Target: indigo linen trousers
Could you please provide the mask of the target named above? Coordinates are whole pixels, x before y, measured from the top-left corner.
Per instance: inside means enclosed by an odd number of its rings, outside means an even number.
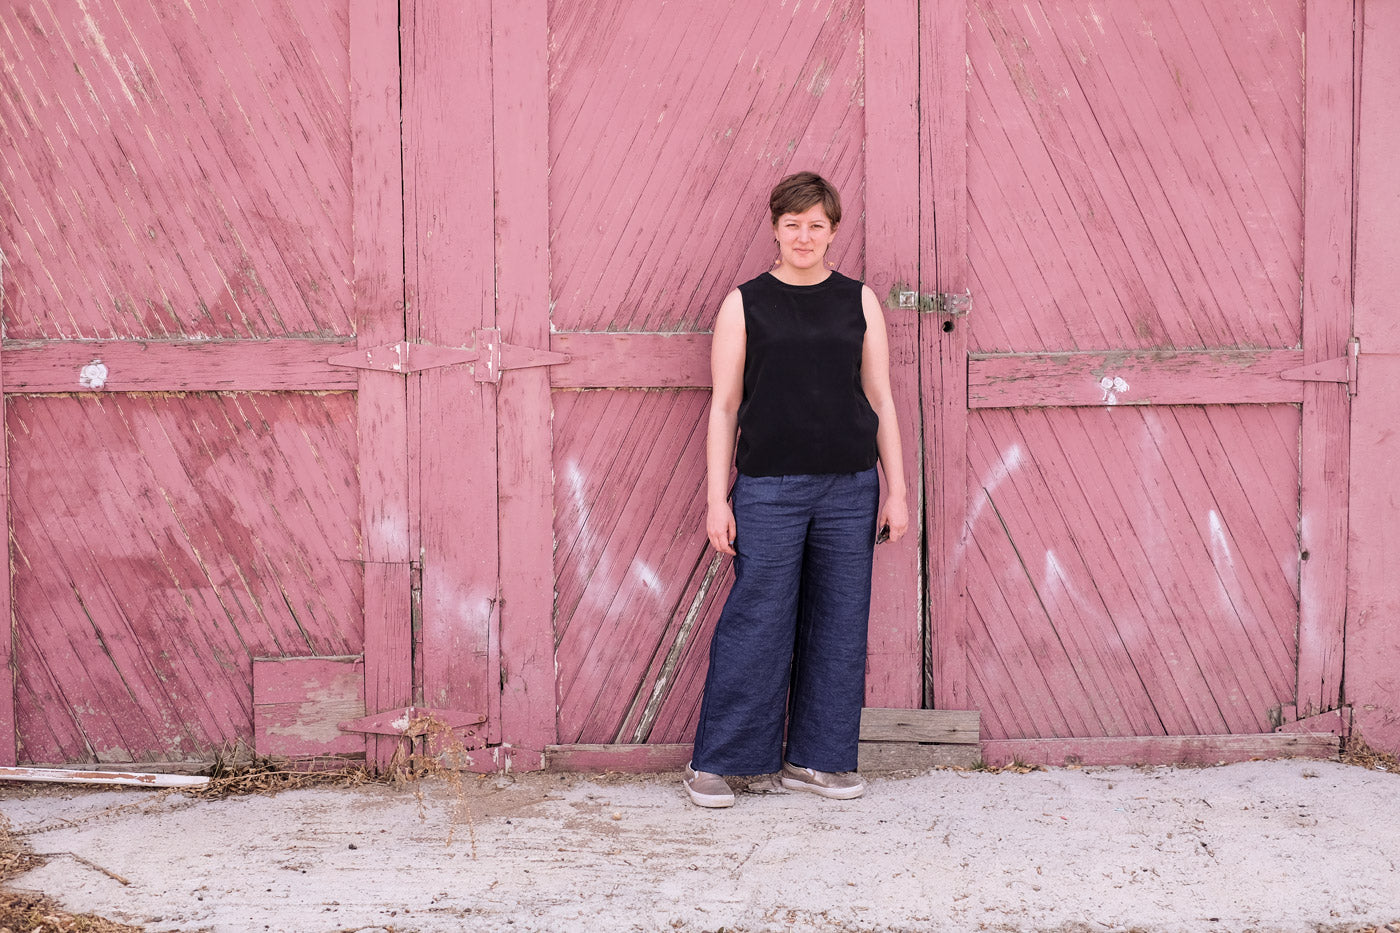
[[[714,633],[692,760],[694,769],[725,775],[754,775],[778,771],[784,758],[793,765],[834,772],[856,770],[860,715],[864,699],[867,638],[879,482],[875,468],[858,473],[752,477],[740,474],[733,491],[736,533],[735,581]],[[785,718],[787,722],[787,751],[783,754]]]

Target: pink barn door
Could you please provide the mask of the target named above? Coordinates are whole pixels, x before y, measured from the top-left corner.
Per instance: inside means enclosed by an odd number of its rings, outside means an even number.
[[[14,622],[4,646],[7,741],[0,759],[42,763],[199,761],[254,744],[254,658],[291,662],[268,671],[350,679],[349,700],[386,706],[409,702],[409,583],[403,378],[330,363],[355,348],[403,340],[401,207],[398,168],[398,25],[395,11],[286,1],[261,4],[8,4],[0,17],[7,43],[0,99],[0,246],[4,247],[3,361],[8,579],[3,617]],[[364,736],[336,733],[321,741],[341,753],[366,751]]]
[[[574,764],[621,760],[618,753],[660,766],[693,736],[710,635],[731,579],[729,562],[709,549],[704,536],[704,442],[709,398],[708,331],[726,292],[769,267],[775,253],[765,205],[770,186],[785,173],[815,167],[842,190],[844,218],[831,256],[839,270],[888,290],[895,279],[916,277],[916,108],[874,91],[902,83],[912,100],[916,46],[914,10],[833,0],[809,4],[672,5],[630,0],[550,3],[548,124],[551,346],[571,359],[553,368],[554,638],[558,675],[557,756]],[[869,705],[915,707],[921,703],[922,645],[918,533],[879,552],[868,686]],[[909,312],[891,317],[899,401],[909,437],[917,434],[917,318]],[[582,757],[584,748],[640,744],[672,750],[597,751],[603,758]],[[906,474],[915,484],[920,471],[917,444],[909,444]]]
[[[1339,707],[1344,604],[1348,401],[1355,374],[1350,338],[1352,4],[1274,0],[1263,4],[962,0],[924,4],[923,36],[937,66],[923,70],[924,288],[951,297],[924,321],[925,434],[934,444],[928,461],[931,700],[937,706],[978,708],[991,758],[1163,759],[1218,755],[1232,742],[1180,737],[1260,734]]]

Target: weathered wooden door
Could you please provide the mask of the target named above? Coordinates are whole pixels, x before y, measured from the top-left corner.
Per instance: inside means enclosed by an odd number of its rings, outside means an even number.
[[[1351,197],[1352,3],[1288,0],[1245,7],[1205,3],[926,2],[923,35],[935,66],[924,70],[923,228],[932,245],[921,268],[928,291],[972,298],[928,318],[922,349],[934,401],[923,414],[935,450],[928,462],[932,703],[978,709],[988,739],[1253,734],[1339,706],[1345,555]],[[1108,754],[1179,757],[1183,745],[1166,741]],[[1022,753],[1037,758],[1112,747],[1060,742]]]
[[[709,328],[725,292],[769,267],[774,255],[766,207],[767,191],[780,176],[800,168],[818,168],[842,190],[845,214],[831,258],[848,275],[893,281],[896,257],[905,256],[912,281],[916,212],[913,149],[906,170],[896,171],[897,140],[878,129],[892,116],[913,129],[918,113],[908,105],[897,116],[874,88],[913,86],[914,34],[878,4],[831,0],[810,4],[667,5],[635,0],[556,0],[549,7],[549,147],[551,344],[571,361],[552,368],[555,573],[554,634],[558,674],[557,741],[564,746],[686,743],[693,734],[709,638],[730,578],[728,562],[709,550],[703,534]],[[919,706],[922,651],[917,534],[880,552],[868,693],[874,706]],[[909,436],[917,434],[916,317],[891,319],[899,398]],[[917,444],[909,444],[909,480],[919,473]]]
[[[397,103],[377,91],[397,84],[396,17],[317,4],[210,5],[95,3],[5,7],[0,133],[3,170],[5,506],[9,547],[4,613],[14,635],[0,640],[4,723],[14,725],[0,758],[39,762],[203,761],[251,740],[253,657],[356,657],[388,620],[408,615],[407,515],[402,480],[404,389],[384,373],[362,378],[327,361],[362,342],[402,339],[399,200],[381,201],[373,146],[385,140],[397,166]],[[406,682],[371,652],[367,703],[404,703]],[[351,130],[366,136],[365,163],[351,170]],[[352,55],[352,36],[372,44],[387,33],[388,44]]]

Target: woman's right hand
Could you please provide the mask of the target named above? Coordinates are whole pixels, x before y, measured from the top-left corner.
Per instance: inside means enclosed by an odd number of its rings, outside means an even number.
[[[736,522],[731,507],[726,502],[719,505],[709,505],[707,512],[707,535],[710,543],[718,552],[731,556],[736,555],[733,545],[736,535]]]

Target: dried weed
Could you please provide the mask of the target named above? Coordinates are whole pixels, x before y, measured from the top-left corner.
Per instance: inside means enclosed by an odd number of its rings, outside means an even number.
[[[1372,770],[1400,774],[1400,761],[1396,755],[1376,750],[1368,745],[1359,733],[1353,732],[1351,736],[1345,740],[1340,758],[1341,762]]]

